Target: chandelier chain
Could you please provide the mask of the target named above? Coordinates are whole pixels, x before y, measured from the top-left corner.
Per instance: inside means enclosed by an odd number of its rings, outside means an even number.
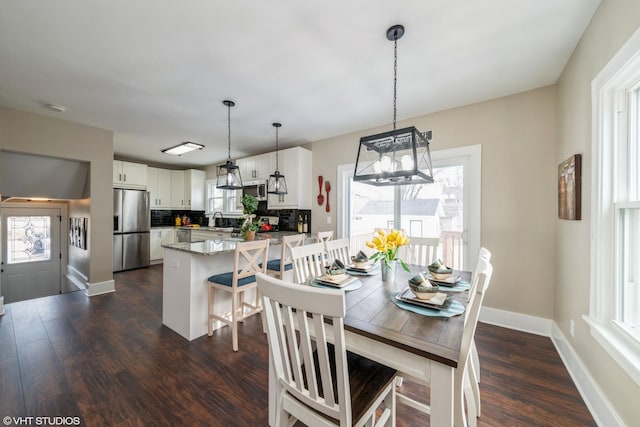
[[[278,126],[275,126],[276,130],[276,171],[280,170],[279,169],[278,160]]]

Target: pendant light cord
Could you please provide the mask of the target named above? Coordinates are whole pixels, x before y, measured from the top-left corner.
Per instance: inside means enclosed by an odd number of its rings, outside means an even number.
[[[397,130],[396,129],[397,105],[397,43],[398,35],[397,37],[397,30],[394,34],[394,70],[393,93],[393,131]]]
[[[228,161],[232,160],[231,159],[230,155],[231,135],[231,128],[230,113],[231,105],[229,104],[227,105],[228,109]]]
[[[276,130],[276,171],[279,171],[278,156],[278,126],[275,126]]]

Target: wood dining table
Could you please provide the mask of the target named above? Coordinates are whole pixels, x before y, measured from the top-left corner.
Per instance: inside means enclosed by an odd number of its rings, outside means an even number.
[[[381,274],[358,277],[364,285],[353,291],[344,291],[347,312],[344,319],[345,337],[348,350],[361,355],[397,370],[400,375],[429,386],[430,393],[420,400],[431,406],[430,427],[454,426],[454,374],[459,362],[460,348],[464,325],[464,314],[451,317],[434,317],[416,313],[399,307],[391,301],[393,292],[405,289],[408,285],[408,279],[427,269],[422,266],[410,265],[411,273],[396,269],[395,282],[383,282]],[[275,378],[270,366],[269,404],[269,417],[270,425],[274,426],[276,386],[271,379]],[[451,292],[456,301],[467,307],[468,291]],[[471,279],[471,272],[455,271],[465,282]],[[446,286],[439,289],[446,292]]]

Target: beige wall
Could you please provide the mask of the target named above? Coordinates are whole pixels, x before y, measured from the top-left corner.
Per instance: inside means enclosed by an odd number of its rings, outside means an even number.
[[[556,221],[557,238],[556,251],[558,255],[555,294],[554,319],[592,376],[617,412],[629,426],[636,425],[640,419],[640,407],[637,403],[637,398],[640,394],[640,388],[608,355],[592,337],[589,328],[581,317],[589,312],[590,272],[591,183],[592,161],[591,144],[592,140],[591,101],[591,81],[640,25],[640,2],[636,0],[604,0],[594,17],[558,82],[558,118],[556,164],[575,153],[583,153],[583,200],[582,221]],[[569,320],[575,321],[575,338],[569,334]]]
[[[482,181],[481,244],[492,251],[495,269],[491,288],[485,300],[489,307],[551,319],[553,312],[553,277],[555,261],[554,241],[555,237],[554,220],[556,212],[555,115],[555,87],[551,86],[511,96],[419,117],[399,123],[398,127],[414,124],[421,131],[432,129],[434,134],[431,150],[438,150],[478,144],[482,144]],[[317,175],[323,175],[337,189],[337,165],[355,162],[359,137],[390,129],[382,127],[313,143],[313,192],[317,195]],[[335,228],[338,201],[337,191],[331,192],[332,226],[326,223],[327,213],[317,205],[312,208],[313,231]]]
[[[5,150],[71,159],[90,162],[90,201],[73,203],[69,214],[84,213],[88,208],[89,218],[88,256],[77,260],[76,268],[88,277],[91,284],[112,280],[112,213],[113,205],[112,176],[113,154],[113,133],[106,130],[72,123],[48,117],[0,107],[0,149]]]

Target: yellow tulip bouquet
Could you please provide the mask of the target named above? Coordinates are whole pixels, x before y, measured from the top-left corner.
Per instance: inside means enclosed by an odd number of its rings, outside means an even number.
[[[392,229],[387,233],[384,229],[379,229],[371,241],[366,242],[366,245],[370,248],[378,250],[369,259],[374,262],[378,260],[385,263],[386,266],[390,268],[391,264],[390,262],[395,260],[399,261],[405,271],[410,272],[410,270],[406,263],[401,259],[397,257],[397,252],[400,247],[408,244],[409,238],[403,231]]]

